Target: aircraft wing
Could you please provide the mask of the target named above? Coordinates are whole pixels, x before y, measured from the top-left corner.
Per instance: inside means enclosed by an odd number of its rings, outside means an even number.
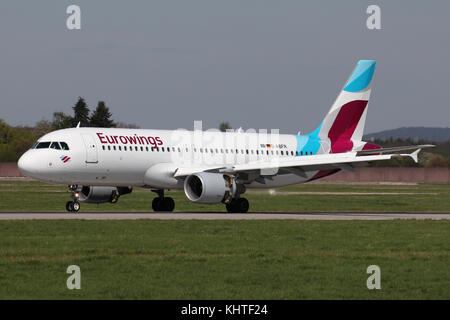
[[[413,150],[429,148],[436,146],[434,145],[414,145],[410,146],[404,146],[385,148],[367,150],[357,151],[357,156],[363,155],[378,154],[382,154],[396,152]]]
[[[280,169],[285,169],[301,176],[306,176],[305,171],[333,169],[339,168],[345,170],[353,171],[354,165],[371,161],[389,160],[396,157],[410,157],[416,162],[418,162],[418,154],[421,150],[421,146],[408,146],[406,150],[416,150],[412,153],[400,154],[372,154],[375,152],[379,153],[384,152],[388,149],[392,152],[406,149],[398,149],[391,148],[368,150],[372,155],[357,155],[361,151],[333,154],[325,154],[306,156],[291,158],[286,158],[265,159],[258,161],[242,164],[238,164],[227,167],[216,167],[178,168],[174,175],[175,178],[187,176],[191,174],[204,171],[209,172],[227,173],[232,174],[243,172],[249,172],[260,171],[261,176],[269,176],[276,175]]]

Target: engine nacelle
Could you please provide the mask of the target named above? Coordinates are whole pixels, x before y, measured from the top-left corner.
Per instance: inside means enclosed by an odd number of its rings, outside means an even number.
[[[83,186],[79,192],[77,192],[78,196],[78,200],[82,202],[93,203],[102,203],[109,202],[113,203],[117,202],[119,197],[124,194],[131,193],[133,188],[125,187],[119,187],[97,186]]]
[[[232,176],[216,173],[200,172],[188,176],[184,182],[184,190],[187,197],[190,201],[198,203],[212,204],[221,202],[228,203],[237,193],[237,186]]]

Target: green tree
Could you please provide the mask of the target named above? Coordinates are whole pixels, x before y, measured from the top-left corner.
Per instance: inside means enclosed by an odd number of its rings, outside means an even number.
[[[447,167],[449,166],[449,162],[441,155],[437,154],[433,154],[428,160],[426,164],[426,167],[432,167],[430,168],[441,167]]]
[[[221,122],[219,125],[219,130],[223,132],[226,132],[228,128],[229,129],[233,129],[232,128],[229,123],[230,122]]]
[[[74,118],[62,112],[54,112],[53,114],[52,129],[55,130],[70,128],[74,126],[74,122],[75,122]]]
[[[79,125],[77,124],[80,123],[80,126],[85,127],[89,126],[90,121],[89,116],[89,109],[85,101],[82,97],[79,97],[77,102],[73,108],[74,112],[73,122],[73,126]]]
[[[103,127],[107,128],[116,126],[114,122],[111,118],[112,114],[109,112],[109,108],[107,107],[106,106],[104,101],[99,101],[97,107],[93,113],[90,119],[90,126],[93,127]]]
[[[52,131],[53,129],[52,123],[50,121],[43,119],[36,123],[34,128],[32,128],[33,135],[37,138],[41,137],[46,134]]]

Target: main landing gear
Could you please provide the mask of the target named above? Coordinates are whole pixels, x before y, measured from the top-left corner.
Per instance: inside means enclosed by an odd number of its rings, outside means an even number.
[[[152,207],[154,211],[171,212],[173,211],[175,207],[175,203],[172,197],[164,197],[164,190],[151,190],[159,195],[157,196],[159,197],[154,198],[152,202]]]
[[[240,198],[233,198],[227,205],[226,203],[226,208],[229,213],[245,213],[248,211],[249,207],[249,203],[247,199],[246,198],[242,198],[238,197]]]
[[[76,185],[70,185],[69,188],[69,192],[72,192],[71,196],[73,200],[74,201],[68,201],[66,204],[66,209],[68,212],[72,212],[77,213],[80,209],[80,204],[78,200],[79,199],[79,195],[78,186]]]

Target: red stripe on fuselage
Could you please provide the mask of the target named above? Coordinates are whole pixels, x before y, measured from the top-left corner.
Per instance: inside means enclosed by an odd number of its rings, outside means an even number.
[[[346,152],[352,150],[353,146],[353,141],[352,143],[351,138],[356,128],[367,105],[368,101],[366,100],[357,100],[349,102],[341,107],[331,128],[328,134],[331,144],[331,153],[335,153]]]

